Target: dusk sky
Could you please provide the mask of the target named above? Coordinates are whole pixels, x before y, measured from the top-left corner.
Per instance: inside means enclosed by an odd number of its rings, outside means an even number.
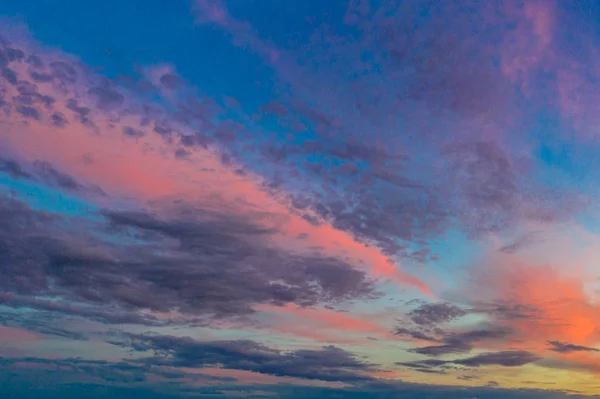
[[[600,73],[600,1],[545,0],[0,0],[0,399],[158,399],[205,398],[576,399],[600,397]]]

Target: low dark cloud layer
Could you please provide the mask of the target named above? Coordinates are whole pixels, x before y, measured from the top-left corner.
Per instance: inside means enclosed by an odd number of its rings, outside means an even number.
[[[557,341],[549,341],[550,350],[556,352],[560,353],[583,352],[600,352],[600,349],[589,347],[568,343]]]
[[[110,243],[84,232],[90,220],[73,218],[68,222],[57,214],[34,210],[18,200],[1,197],[0,202],[0,216],[5,224],[0,236],[0,268],[4,277],[0,285],[5,292],[0,297],[2,305],[17,308],[29,308],[111,324],[161,325],[167,322],[138,312],[143,309],[165,312],[176,309],[191,317],[230,317],[251,314],[255,304],[283,305],[293,303],[303,306],[370,298],[376,295],[374,285],[365,273],[338,259],[316,253],[309,255],[283,253],[269,246],[265,239],[274,231],[257,227],[251,220],[195,210],[194,215],[205,215],[204,220],[189,218],[190,209],[182,209],[179,217],[165,219],[146,213],[103,211],[101,223],[93,223],[95,231],[120,237],[121,245],[114,241]],[[30,294],[55,297],[61,300],[57,302],[31,298]],[[60,301],[74,301],[77,305]]]
[[[430,373],[437,373],[442,374],[446,372],[446,366],[450,365],[454,365],[472,368],[478,368],[488,366],[519,367],[529,363],[533,363],[542,359],[531,352],[514,350],[515,351],[507,351],[483,353],[470,357],[451,360],[441,360],[433,359],[411,362],[396,362],[397,365],[410,368],[421,372]]]
[[[93,361],[78,359],[49,359],[30,357],[26,358],[0,358],[0,395],[22,399],[55,399],[59,394],[61,399],[77,399],[83,396],[99,399],[122,399],[136,397],[147,399],[177,399],[192,396],[201,397],[219,397],[229,399],[240,397],[255,399],[263,398],[267,395],[285,399],[299,399],[303,398],[328,399],[338,398],[361,399],[366,397],[380,399],[414,399],[426,397],[444,399],[485,398],[491,399],[594,399],[599,396],[585,396],[553,390],[513,389],[504,389],[488,383],[486,387],[465,387],[461,388],[409,383],[397,381],[363,381],[359,384],[343,388],[307,387],[286,384],[268,385],[257,384],[249,385],[230,377],[219,377],[198,373],[189,374],[172,367],[127,361],[117,362]],[[197,384],[193,388],[188,384]]]
[[[183,337],[155,335],[140,335],[128,334],[125,342],[111,341],[117,345],[125,346],[139,352],[153,351],[155,356],[137,360],[142,363],[177,367],[196,368],[222,366],[226,368],[250,371],[284,377],[293,377],[329,381],[356,382],[373,380],[366,372],[379,370],[377,365],[359,359],[347,351],[334,346],[327,346],[320,349],[302,349],[288,352],[274,349],[250,340],[226,341],[198,341],[188,337]]]

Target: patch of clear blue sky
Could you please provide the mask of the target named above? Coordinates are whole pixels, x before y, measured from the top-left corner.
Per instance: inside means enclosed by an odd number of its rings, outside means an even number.
[[[116,235],[102,229],[107,221],[101,213],[102,208],[89,201],[42,184],[24,180],[15,180],[0,171],[0,196],[12,197],[25,203],[34,210],[53,213],[68,218],[76,218],[81,223],[78,228],[86,228],[87,232],[93,232],[94,238],[108,244],[120,246],[145,244],[144,240],[128,234],[120,234]]]
[[[79,216],[90,217],[96,214],[99,209],[96,205],[76,197],[47,186],[29,181],[23,180],[15,180],[6,174],[0,171],[0,195],[17,197],[16,199],[21,200],[35,210],[51,212],[67,216]]]
[[[54,46],[68,53],[74,54],[91,66],[101,68],[101,73],[113,78],[120,74],[131,74],[136,66],[144,66],[167,62],[173,64],[184,78],[210,95],[229,95],[244,103],[264,100],[268,97],[271,72],[256,55],[231,45],[230,40],[223,32],[210,26],[196,25],[191,10],[191,0],[106,0],[98,2],[76,1],[22,0],[3,0],[0,4],[0,14],[16,18],[27,25],[34,38],[46,45]],[[261,82],[261,86],[256,85],[257,80]]]
[[[598,155],[600,145],[584,132],[577,131],[562,123],[558,118],[551,116],[550,112],[543,112],[538,123],[531,132],[538,138],[538,143],[533,152],[535,178],[551,188],[577,194],[592,201],[600,195],[600,172],[600,159]],[[583,227],[593,234],[600,234],[600,209],[598,205],[591,202],[585,211],[575,216],[575,220]]]

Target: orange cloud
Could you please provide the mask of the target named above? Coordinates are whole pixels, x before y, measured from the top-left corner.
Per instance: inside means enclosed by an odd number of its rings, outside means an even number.
[[[533,264],[514,255],[508,256],[493,256],[484,277],[475,280],[479,283],[469,291],[473,300],[487,302],[500,302],[506,305],[531,309],[531,313],[523,317],[504,318],[501,314],[491,315],[495,323],[511,328],[515,332],[501,346],[509,346],[526,350],[532,350],[541,355],[567,361],[576,361],[583,369],[592,370],[591,364],[599,364],[600,356],[596,359],[595,353],[572,352],[568,353],[556,353],[549,350],[547,341],[557,341],[592,347],[600,343],[600,306],[592,300],[586,291],[587,276],[575,270],[553,266]]]

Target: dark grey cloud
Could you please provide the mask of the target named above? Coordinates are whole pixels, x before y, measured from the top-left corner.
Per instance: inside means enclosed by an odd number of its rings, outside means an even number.
[[[178,88],[182,82],[178,76],[173,74],[168,73],[163,75],[162,75],[159,80],[161,84],[168,88],[169,89],[174,90]]]
[[[516,367],[535,362],[541,358],[529,352],[523,351],[503,351],[501,352],[485,353],[468,358],[451,361],[452,363],[470,367],[479,367],[491,365],[498,365],[506,367]]]
[[[106,211],[99,218],[105,222],[92,222],[86,219],[70,218],[68,222],[56,214],[34,210],[18,200],[0,197],[0,219],[4,223],[0,235],[0,271],[3,276],[0,285],[2,305],[16,309],[27,308],[65,318],[82,318],[108,324],[138,324],[152,326],[183,323],[206,324],[209,318],[237,317],[251,314],[256,304],[284,305],[292,302],[302,306],[375,298],[374,282],[365,273],[338,259],[316,253],[309,255],[289,254],[268,246],[268,237],[275,231],[256,226],[251,220],[184,207],[176,218],[163,219],[149,213]],[[183,321],[160,320],[139,313],[140,308],[165,312],[176,309],[186,315]],[[110,243],[97,238],[97,234],[108,234],[114,238]],[[34,295],[55,298],[59,301],[35,299]],[[23,327],[32,326],[28,320],[22,320]]]
[[[150,326],[163,326],[174,322],[170,320],[161,320],[151,315],[141,313],[134,311],[124,311],[118,308],[105,307],[101,306],[79,306],[59,301],[55,301],[35,298],[4,293],[0,293],[0,305],[14,309],[26,309],[38,311],[33,319],[41,320],[43,318],[47,321],[56,316],[60,318],[71,317],[89,320],[107,324],[134,324]],[[26,319],[20,318],[21,322]],[[17,321],[15,317],[12,318]]]
[[[26,60],[26,63],[34,67],[35,68],[41,68],[44,66],[44,62],[43,61],[39,56],[35,54],[32,54],[28,56]]]
[[[108,110],[114,109],[119,107],[124,104],[125,97],[114,88],[107,84],[102,86],[101,86],[90,89],[89,92],[96,100],[96,104],[98,108]]]
[[[192,368],[212,367],[219,366],[232,369],[243,370],[284,377],[293,377],[329,381],[357,382],[373,380],[366,372],[379,370],[378,365],[360,360],[350,353],[334,346],[326,346],[319,349],[302,349],[288,352],[274,349],[250,340],[228,341],[198,341],[188,337],[179,337],[159,335],[142,335],[128,334],[124,342],[113,341],[117,345],[125,346],[140,352],[153,351],[155,356],[138,360],[142,362],[157,365]]]
[[[404,337],[408,337],[417,340],[422,340],[432,342],[438,342],[439,338],[435,334],[439,335],[441,332],[441,330],[435,331],[432,333],[419,330],[420,329],[407,328],[400,326],[394,329],[394,333],[399,336]]]
[[[418,371],[445,373],[445,367],[449,365],[454,365],[472,368],[478,368],[493,365],[507,367],[518,367],[539,361],[540,357],[530,352],[517,350],[507,350],[509,351],[492,352],[479,354],[471,357],[451,360],[442,360],[432,359],[410,362],[396,362],[397,365],[414,369]]]
[[[142,130],[134,128],[129,126],[125,126],[124,128],[123,126],[123,133],[127,136],[135,138],[143,137],[145,134]]]
[[[430,356],[440,356],[448,354],[469,352],[476,347],[476,344],[488,342],[502,339],[508,336],[513,332],[509,329],[496,327],[492,328],[466,331],[457,333],[456,332],[448,333],[444,333],[439,341],[442,345],[435,345],[416,348],[409,351]]]
[[[52,61],[49,65],[52,75],[55,79],[63,83],[74,83],[77,81],[78,73],[77,69],[72,63],[63,61]]]
[[[35,161],[32,166],[38,176],[44,181],[51,185],[59,187],[64,189],[77,191],[82,189],[85,187],[79,183],[72,177],[55,169],[50,163],[43,161]]]
[[[48,95],[43,95],[39,93],[36,85],[26,81],[19,81],[17,85],[17,90],[19,94],[13,97],[13,103],[16,105],[32,107],[37,106],[42,106],[46,109],[51,109],[56,100]],[[37,119],[39,120],[39,114]]]
[[[10,84],[15,85],[17,84],[18,80],[16,72],[9,68],[5,67],[6,68],[2,68],[2,77],[7,80]]]
[[[29,179],[33,176],[25,170],[18,162],[13,159],[5,158],[0,158],[0,171],[5,173],[16,179],[24,178],[25,179]]]
[[[535,232],[530,232],[526,234],[519,237],[511,243],[506,245],[499,249],[499,251],[505,253],[509,254],[513,254],[528,246],[536,241]]]
[[[39,262],[43,260],[43,251],[38,243],[38,239],[42,233],[51,234],[43,226],[57,221],[58,217],[50,213],[41,211],[34,211],[25,204],[16,200],[0,196],[0,218],[4,228],[0,231],[0,268],[3,276],[0,285],[4,290],[27,293],[31,293],[45,285],[46,278]]]
[[[423,355],[436,357],[451,354],[470,352],[473,348],[472,342],[465,342],[457,340],[446,344],[440,345],[435,345],[415,348],[410,350],[410,352],[417,353]]]
[[[60,112],[54,112],[50,117],[51,122],[54,126],[59,127],[63,127],[67,125],[69,123],[65,115]]]
[[[80,106],[77,100],[73,99],[69,99],[65,104],[66,108],[73,112],[76,116],[76,119],[81,123],[85,125],[91,124],[91,119],[90,121],[91,113],[91,109],[84,106]]]
[[[453,321],[468,314],[468,311],[453,304],[445,302],[439,303],[426,303],[413,310],[408,313],[409,319],[418,325],[430,326]]]
[[[407,313],[407,318],[400,321],[399,325],[394,329],[394,334],[401,337],[406,337],[416,340],[428,341],[436,344],[427,346],[410,349],[410,352],[436,357],[451,354],[471,352],[477,343],[487,342],[504,338],[510,335],[512,331],[510,329],[496,326],[485,326],[471,330],[461,331],[452,331],[442,327],[443,325],[459,319],[475,311],[471,308],[465,308],[445,302],[425,303]]]
[[[37,108],[29,106],[20,105],[16,107],[16,111],[20,114],[26,118],[37,120],[40,120],[40,112]]]
[[[50,82],[53,80],[53,76],[51,74],[47,73],[41,73],[36,71],[32,71],[28,75],[36,82],[41,83],[45,83]]]
[[[600,352],[600,349],[579,345],[557,341],[548,341],[549,347],[550,345],[550,350],[556,352],[560,353],[581,352]]]
[[[311,305],[321,301],[334,301],[368,298],[373,295],[374,287],[364,272],[355,269],[339,259],[317,255],[306,256],[281,253],[265,245],[265,240],[274,230],[256,226],[249,220],[209,213],[204,221],[195,221],[188,219],[186,214],[190,211],[198,216],[202,215],[202,209],[184,211],[178,220],[160,220],[150,214],[138,213],[110,212],[104,213],[113,228],[131,232],[135,235],[157,243],[173,242],[170,263],[179,267],[168,269],[147,264],[139,266],[149,272],[142,275],[151,285],[163,286],[157,292],[176,296],[191,309],[213,311],[218,314],[247,313],[252,303],[265,303],[282,304],[293,302],[305,305]],[[159,256],[154,262],[161,261]],[[170,262],[167,257],[163,262]]]
[[[103,360],[96,360],[76,358],[56,358],[52,359],[33,357],[24,357],[4,358],[0,357],[0,385],[13,385],[10,380],[26,380],[33,377],[36,381],[30,381],[28,386],[40,388],[45,387],[51,392],[58,388],[59,393],[61,386],[66,386],[76,383],[95,383],[106,386],[126,384],[130,386],[135,386],[139,384],[148,384],[152,378],[160,378],[167,381],[167,386],[171,382],[181,383],[185,378],[189,382],[200,381],[216,383],[221,382],[232,382],[236,379],[209,376],[201,373],[190,375],[173,368],[123,361],[111,362]]]
[[[102,189],[94,185],[87,185],[79,182],[71,176],[57,169],[51,164],[45,161],[35,161],[30,164],[23,162],[19,162],[12,158],[4,157],[0,153],[0,171],[6,173],[15,179],[24,179],[39,182],[49,186],[63,190],[78,192],[82,194],[106,195]]]
[[[61,327],[56,318],[48,315],[37,312],[34,314],[21,314],[7,307],[3,307],[4,303],[0,302],[0,309],[2,312],[0,315],[0,325],[24,329],[35,333],[74,340],[83,341],[88,339],[85,333]],[[62,321],[62,315],[59,316]]]

